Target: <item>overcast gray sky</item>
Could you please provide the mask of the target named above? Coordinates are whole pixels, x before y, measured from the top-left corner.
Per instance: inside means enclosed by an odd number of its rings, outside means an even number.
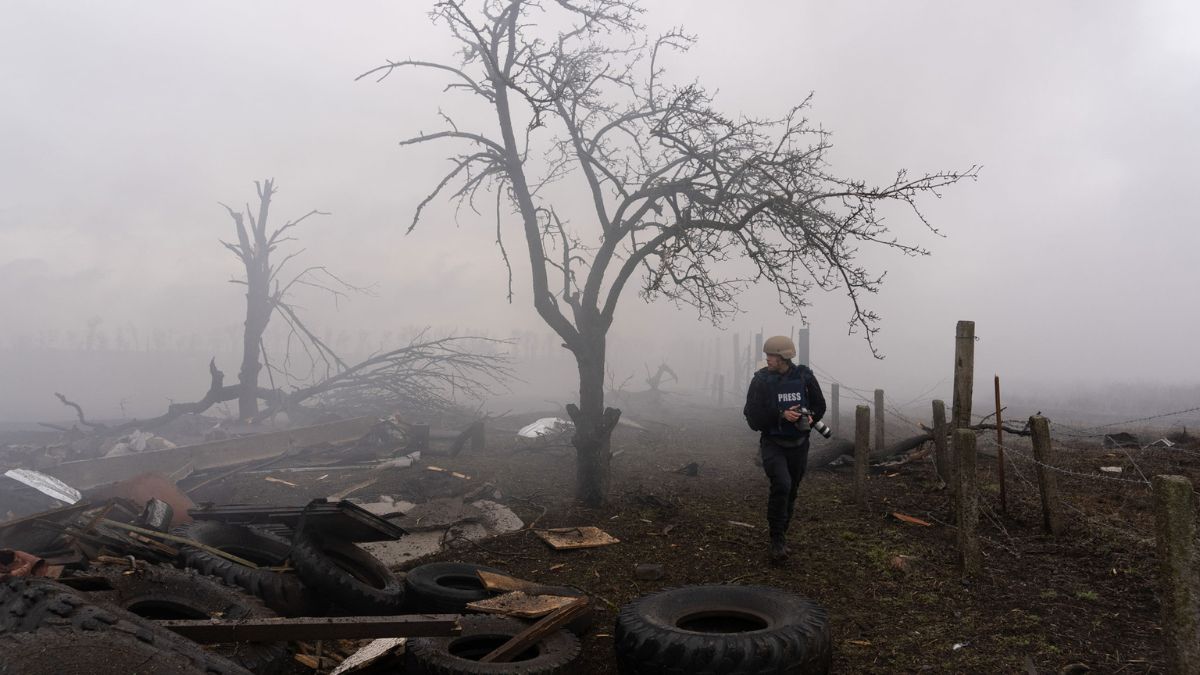
[[[1031,391],[1124,381],[1190,386],[1200,381],[1196,265],[1200,236],[1191,205],[1200,137],[1200,6],[1187,2],[750,2],[648,1],[645,21],[653,33],[681,24],[701,39],[692,51],[669,62],[674,80],[697,79],[719,92],[717,103],[730,113],[777,114],[814,92],[810,117],[833,134],[832,168],[841,175],[885,180],[899,167],[916,172],[984,165],[978,181],[955,186],[922,208],[946,238],[932,237],[902,213],[889,221],[897,233],[932,250],[926,259],[866,253],[875,270],[888,272],[883,292],[869,301],[883,319],[878,345],[888,358],[874,361],[861,337],[845,336],[849,304],[839,293],[812,297],[813,361],[849,384],[917,393],[950,374],[955,320],[977,321],[979,378],[998,373]],[[397,140],[439,126],[439,106],[473,119],[468,98],[444,99],[437,74],[410,71],[377,83],[353,78],[389,58],[454,59],[455,44],[426,18],[423,2],[53,2],[8,0],[0,30],[0,314],[0,386],[12,401],[23,353],[13,347],[45,331],[83,331],[90,316],[106,325],[184,334],[230,328],[241,321],[236,261],[216,241],[233,235],[228,217],[217,203],[252,200],[254,179],[277,178],[276,215],[294,217],[316,207],[332,215],[306,222],[300,234],[308,262],[326,264],[357,284],[377,284],[375,296],[354,298],[338,309],[317,297],[304,304],[316,321],[354,330],[430,324],[444,329],[489,327],[499,334],[539,324],[519,265],[514,304],[504,302],[504,273],[489,224],[465,219],[456,226],[450,206],[440,203],[417,233],[403,235],[414,208],[443,170],[448,148],[398,148]],[[628,293],[613,333],[643,336],[666,349],[674,338],[716,336],[688,310],[644,306]],[[768,288],[747,291],[735,326],[783,333],[797,320],[781,315]]]

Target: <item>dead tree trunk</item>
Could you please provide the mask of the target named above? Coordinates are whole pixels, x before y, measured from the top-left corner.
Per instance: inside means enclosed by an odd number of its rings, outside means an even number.
[[[567,411],[575,425],[573,444],[577,453],[577,481],[576,494],[582,503],[590,507],[602,506],[607,494],[611,475],[610,461],[611,457],[610,444],[611,434],[621,415],[620,409],[604,407],[604,395],[605,335],[601,335],[585,342],[575,353],[580,379],[580,405],[568,404]]]
[[[270,285],[273,271],[270,264],[270,257],[274,236],[268,237],[267,224],[271,199],[274,191],[273,179],[268,179],[256,185],[259,203],[257,220],[247,207],[250,228],[246,227],[242,214],[226,207],[235,222],[238,238],[238,245],[225,244],[238,255],[246,271],[246,314],[243,337],[243,356],[239,376],[241,391],[238,398],[240,420],[253,420],[258,412],[258,377],[262,367],[260,362],[262,339],[272,312]]]

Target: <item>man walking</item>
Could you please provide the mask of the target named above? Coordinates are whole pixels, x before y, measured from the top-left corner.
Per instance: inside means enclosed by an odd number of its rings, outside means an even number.
[[[763,468],[770,482],[767,515],[770,538],[770,559],[777,564],[787,559],[789,553],[785,536],[792,517],[799,486],[804,475],[808,456],[811,425],[822,418],[826,409],[826,402],[813,372],[805,365],[793,364],[797,349],[788,336],[774,336],[765,341],[763,350],[768,365],[755,373],[750,384],[743,413],[750,428],[761,433],[760,450]]]

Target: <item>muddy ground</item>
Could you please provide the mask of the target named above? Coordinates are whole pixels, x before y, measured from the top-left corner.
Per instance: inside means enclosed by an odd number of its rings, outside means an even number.
[[[486,451],[466,450],[457,457],[427,456],[425,462],[467,474],[469,482],[417,468],[379,473],[378,481],[351,496],[398,495],[414,500],[458,493],[487,481],[526,522],[541,527],[596,525],[621,540],[613,546],[566,552],[554,551],[528,530],[461,547],[421,561],[456,560],[492,565],[529,580],[580,586],[596,598],[597,622],[583,641],[582,673],[614,673],[612,627],[617,608],[637,597],[666,587],[711,583],[766,584],[805,594],[829,610],[836,672],[1056,673],[1061,672],[1145,673],[1165,670],[1156,596],[1151,501],[1143,484],[1097,479],[1099,464],[1123,464],[1125,480],[1139,480],[1139,473],[1183,472],[1197,479],[1195,453],[1128,453],[1101,449],[1086,438],[1058,445],[1063,465],[1080,474],[1061,474],[1069,531],[1057,540],[1041,533],[1032,467],[1023,461],[1010,461],[1007,514],[999,510],[994,454],[980,456],[984,573],[964,582],[958,573],[948,495],[926,459],[871,476],[869,509],[854,506],[849,473],[812,469],[804,481],[790,538],[793,558],[781,568],[767,565],[765,520],[766,480],[756,462],[757,440],[733,411],[704,411],[692,418],[639,431],[621,426],[615,435],[611,502],[599,511],[579,507],[573,503],[574,463],[570,449],[518,442],[513,431],[529,419],[501,419],[491,424]],[[278,474],[298,487],[265,481],[262,474],[240,476],[203,488],[194,496],[201,501],[299,504],[363,482],[362,472]],[[638,581],[633,572],[638,563],[664,563],[667,576],[657,581]],[[894,511],[926,520],[928,527],[896,520]],[[695,477],[674,472],[691,461],[700,463]]]

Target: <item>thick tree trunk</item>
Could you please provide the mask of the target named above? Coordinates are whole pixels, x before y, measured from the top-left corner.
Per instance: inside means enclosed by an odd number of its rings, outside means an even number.
[[[602,506],[607,497],[610,483],[610,439],[621,413],[617,408],[604,408],[604,385],[605,339],[603,335],[587,341],[587,347],[575,351],[580,378],[580,402],[578,406],[571,404],[566,407],[575,425],[573,443],[577,452],[577,474],[576,497],[585,505],[591,507]]]
[[[261,341],[269,320],[271,310],[267,293],[267,279],[259,279],[255,270],[248,270],[247,310],[244,328],[243,358],[239,374],[239,383],[241,387],[239,398],[239,419],[246,421],[254,419],[258,411],[258,377],[262,367],[260,361]]]

